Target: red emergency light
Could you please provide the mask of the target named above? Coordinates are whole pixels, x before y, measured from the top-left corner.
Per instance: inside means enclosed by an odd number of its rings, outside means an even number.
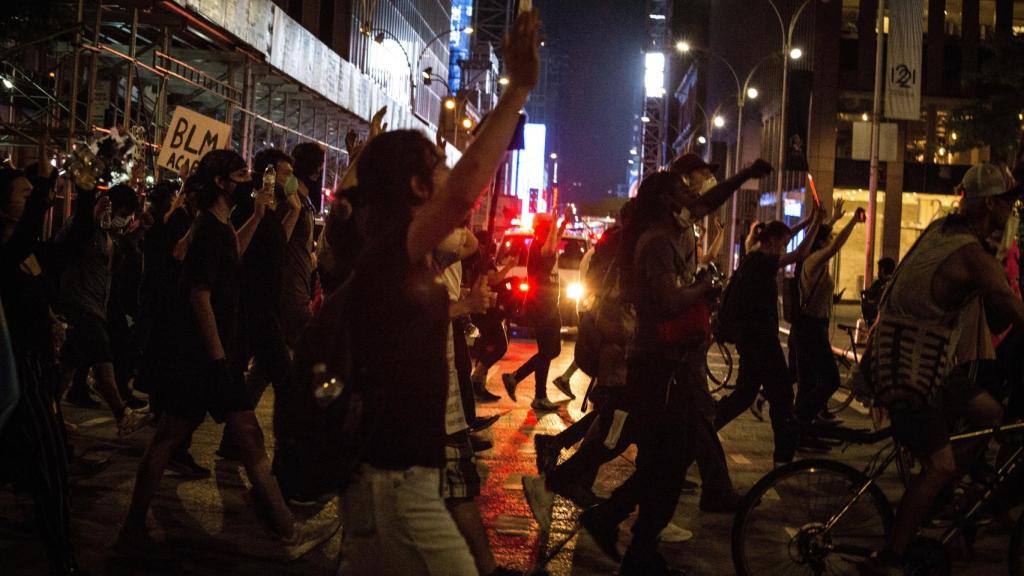
[[[521,282],[518,287],[520,291],[520,292],[527,293],[529,290],[530,286],[528,282]]]

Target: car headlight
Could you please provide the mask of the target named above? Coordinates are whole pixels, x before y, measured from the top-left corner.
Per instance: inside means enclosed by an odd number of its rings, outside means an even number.
[[[579,282],[573,282],[568,285],[566,290],[566,294],[570,299],[575,300],[579,300],[584,296],[585,290],[583,285]]]

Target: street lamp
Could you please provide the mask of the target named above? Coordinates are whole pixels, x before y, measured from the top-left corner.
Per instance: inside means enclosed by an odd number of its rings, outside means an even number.
[[[754,87],[749,87],[746,91],[747,98],[752,100],[757,99],[759,95],[759,91]]]
[[[415,70],[408,52],[400,40],[395,34],[384,28],[375,28],[371,29],[367,29],[367,35],[373,33],[373,40],[378,44],[383,46],[383,43],[386,38],[392,39],[402,52],[404,56],[409,70],[410,94],[410,106],[415,113],[416,93]]]
[[[716,115],[712,120],[714,127],[719,128],[723,128],[725,125],[725,120],[722,116]]]
[[[783,187],[786,138],[788,87],[789,66],[790,60],[799,60],[803,54],[801,49],[792,45],[793,35],[800,16],[808,5],[816,0],[804,0],[792,15],[787,26],[777,5],[774,0],[767,0],[777,17],[780,28],[782,44],[782,52],[789,56],[783,60],[782,90],[780,100],[780,123],[776,173],[777,201],[775,219],[781,221],[783,217],[783,204],[784,194]]]

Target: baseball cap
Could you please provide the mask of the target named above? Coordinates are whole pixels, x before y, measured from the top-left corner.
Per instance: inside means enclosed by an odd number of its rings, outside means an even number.
[[[701,157],[694,153],[685,153],[675,158],[669,165],[669,171],[681,175],[688,174],[696,170],[703,168],[707,168],[714,172],[718,171],[719,165],[715,163],[707,163]]]
[[[1018,196],[1022,188],[1013,185],[1012,178],[999,167],[990,163],[980,163],[973,166],[966,172],[960,185],[964,198],[981,198],[998,196],[1011,193]]]

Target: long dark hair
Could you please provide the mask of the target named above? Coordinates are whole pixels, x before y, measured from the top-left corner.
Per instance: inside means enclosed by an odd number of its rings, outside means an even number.
[[[195,186],[196,192],[196,200],[198,208],[205,210],[213,206],[219,196],[225,191],[216,183],[216,178],[228,179],[231,173],[246,167],[244,159],[236,152],[232,150],[222,149],[208,152],[199,162],[195,175],[189,179],[188,186]]]
[[[391,225],[407,225],[411,220],[413,208],[423,202],[414,193],[410,185],[411,178],[418,177],[424,184],[431,185],[434,168],[440,160],[433,143],[420,132],[412,130],[399,130],[382,134],[368,143],[357,161],[358,195],[364,197],[370,212],[370,217],[376,224],[371,229],[380,230],[377,223],[391,229]]]
[[[684,185],[678,175],[668,172],[657,172],[646,177],[640,184],[631,216],[624,224],[619,252],[618,264],[624,287],[627,287],[627,294],[631,293],[635,282],[634,273],[634,258],[637,245],[641,235],[669,215],[669,208],[664,198],[683,193]]]

